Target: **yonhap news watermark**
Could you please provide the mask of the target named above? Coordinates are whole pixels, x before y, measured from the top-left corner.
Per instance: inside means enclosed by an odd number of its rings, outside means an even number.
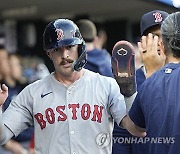
[[[152,143],[157,144],[174,144],[175,142],[175,137],[142,137],[144,138],[140,137],[113,137],[113,143],[126,144],[143,144],[150,143],[154,144]]]

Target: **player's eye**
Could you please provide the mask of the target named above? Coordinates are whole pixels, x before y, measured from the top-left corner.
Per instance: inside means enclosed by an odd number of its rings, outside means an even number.
[[[67,49],[70,49],[74,47],[76,45],[71,45],[67,46]]]
[[[52,50],[55,52],[59,51],[58,50],[57,48]]]

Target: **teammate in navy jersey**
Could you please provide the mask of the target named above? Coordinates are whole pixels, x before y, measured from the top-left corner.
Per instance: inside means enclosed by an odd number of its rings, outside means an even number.
[[[98,42],[97,29],[95,24],[91,21],[87,19],[82,19],[78,21],[77,20],[77,25],[79,28],[83,38],[86,43],[87,57],[87,62],[85,66],[85,68],[92,71],[100,74],[104,76],[113,77],[113,75],[111,65],[111,57],[107,50],[105,49],[100,49],[96,47],[96,45]]]
[[[166,154],[175,154],[180,153],[180,148],[179,144],[180,140],[180,126],[179,122],[180,112],[180,97],[179,93],[180,89],[180,36],[180,11],[175,13],[171,14],[166,18],[161,27],[162,39],[163,42],[160,47],[160,50],[164,52],[167,58],[166,57],[167,64],[163,68],[159,70],[151,76],[142,84],[135,100],[129,112],[129,116],[132,121],[138,126],[142,128],[146,128],[147,134],[146,139],[148,139],[148,146],[146,150],[146,154],[157,154],[161,153]],[[158,45],[158,36],[152,37],[152,35],[148,35],[148,41],[151,42],[151,46]]]
[[[144,65],[136,71],[136,76],[137,90],[138,92],[140,88],[144,81],[157,70],[163,66],[165,61],[165,57],[164,54],[159,52],[161,42],[162,42],[160,29],[161,25],[164,20],[168,15],[168,13],[164,11],[158,10],[154,10],[144,14],[141,19],[140,23],[141,41],[144,48],[142,49],[141,44],[139,47],[139,51],[141,55]],[[123,139],[132,138],[133,136],[126,130],[119,128],[117,124],[115,123],[113,134],[114,139],[113,150],[113,154],[119,154],[120,151],[121,153],[122,154],[144,154],[147,148],[146,149],[146,144],[142,144],[138,143],[139,144],[133,143],[134,144],[128,143],[119,143],[118,140],[119,138]],[[147,37],[150,32],[153,36],[159,36],[157,50],[152,51],[144,53],[144,50],[150,50],[145,47],[144,47]]]
[[[140,24],[141,40],[142,45],[144,46],[144,43],[142,42],[146,42],[146,39],[149,33],[150,33],[154,36],[158,36],[158,42],[157,51],[153,52],[146,52],[144,51],[151,49],[147,47],[147,48],[139,46],[138,47],[144,64],[141,68],[136,71],[137,81],[137,86],[138,90],[140,86],[145,80],[145,79],[152,75],[155,71],[161,68],[165,63],[165,56],[162,52],[160,55],[160,45],[162,41],[161,34],[161,30],[160,30],[162,22],[163,22],[168,15],[168,13],[164,11],[158,10],[154,10],[147,13],[146,13],[142,16]],[[147,59],[151,59],[152,60],[147,60]]]
[[[144,64],[141,68],[136,71],[137,90],[138,92],[140,88],[144,81],[150,76],[157,70],[164,66],[165,62],[165,54],[162,52],[160,52],[160,46],[162,42],[161,32],[160,28],[162,23],[168,15],[168,13],[163,11],[157,10],[153,10],[143,15],[141,19],[140,25],[141,39],[141,43],[139,46],[139,50]],[[148,144],[142,143],[133,143],[132,146],[132,154],[142,154],[146,153],[147,145]],[[157,36],[158,36],[158,45],[156,48],[156,50],[151,50],[151,46],[146,48],[146,46],[145,45],[148,38],[149,33],[151,33],[150,36],[150,38],[152,33],[152,37]],[[150,52],[145,52],[147,50]]]

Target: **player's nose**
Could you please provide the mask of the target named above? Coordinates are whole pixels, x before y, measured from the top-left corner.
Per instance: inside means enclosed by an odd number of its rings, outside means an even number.
[[[63,48],[62,51],[62,58],[66,58],[69,57],[69,50],[67,48]]]

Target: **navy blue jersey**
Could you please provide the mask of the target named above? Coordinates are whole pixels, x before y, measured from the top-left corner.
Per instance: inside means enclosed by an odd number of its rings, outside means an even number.
[[[133,122],[140,127],[146,128],[147,132],[147,138],[151,139],[148,143],[148,147],[145,154],[176,154],[180,153],[180,146],[178,145],[180,142],[180,125],[179,121],[180,115],[180,64],[176,64],[170,63],[172,64],[168,64],[148,78],[141,86],[141,88],[137,95],[137,96],[129,112],[129,115]]]
[[[100,74],[106,76],[113,77],[113,75],[111,65],[111,59],[110,55],[107,50],[104,49],[100,50],[95,48],[95,49],[92,50],[87,52],[87,65],[86,63],[85,68],[92,71]]]
[[[137,87],[137,91],[139,91],[140,87],[146,79],[145,75],[143,71],[143,67],[145,66],[140,67],[142,68],[137,69],[136,74],[136,79]]]

